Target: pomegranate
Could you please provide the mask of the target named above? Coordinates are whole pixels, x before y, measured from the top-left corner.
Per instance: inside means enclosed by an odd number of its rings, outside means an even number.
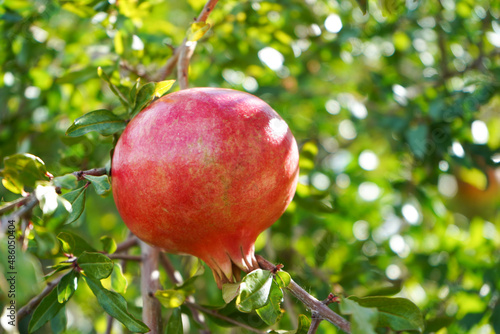
[[[298,151],[296,142],[285,121],[265,102],[250,94],[228,89],[208,88],[193,88],[169,94],[157,100],[137,115],[128,125],[116,145],[112,162],[112,185],[114,198],[119,212],[127,226],[138,238],[167,252],[193,255],[203,260],[212,270],[219,287],[224,283],[239,280],[241,271],[248,272],[259,267],[254,254],[254,243],[259,234],[274,223],[282,214],[292,199],[296,188],[298,173]]]

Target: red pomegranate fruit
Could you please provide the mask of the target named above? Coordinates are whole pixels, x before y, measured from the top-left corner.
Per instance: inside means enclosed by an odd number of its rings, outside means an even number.
[[[195,88],[169,94],[157,100],[137,115],[128,125],[117,143],[112,161],[112,185],[114,197],[119,213],[130,230],[139,238],[168,252],[190,254],[202,259],[212,270],[219,287],[224,283],[239,279],[240,271],[249,272],[259,267],[254,254],[254,244],[258,235],[273,224],[283,213],[293,197],[298,179],[298,151],[296,142],[285,121],[265,102],[250,94],[228,89],[208,88]]]

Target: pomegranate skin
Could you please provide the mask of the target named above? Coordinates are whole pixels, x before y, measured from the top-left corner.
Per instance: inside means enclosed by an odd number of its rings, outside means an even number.
[[[112,188],[116,205],[121,216],[128,227],[138,238],[167,252],[191,254],[205,261],[211,268],[219,286],[225,282],[233,282],[234,276],[239,279],[239,269],[248,272],[258,267],[254,254],[254,242],[259,234],[274,223],[282,214],[292,199],[296,189],[298,174],[298,151],[296,141],[284,120],[266,103],[253,95],[229,89],[209,88],[193,88],[169,94],[156,101],[139,113],[128,125],[116,145],[112,161]]]

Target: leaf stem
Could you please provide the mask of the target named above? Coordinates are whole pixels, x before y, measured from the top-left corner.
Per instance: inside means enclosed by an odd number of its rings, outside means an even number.
[[[96,168],[88,170],[73,172],[72,174],[76,176],[78,181],[84,180],[84,176],[86,175],[97,176],[107,175],[107,171],[105,167],[100,167],[102,168]]]

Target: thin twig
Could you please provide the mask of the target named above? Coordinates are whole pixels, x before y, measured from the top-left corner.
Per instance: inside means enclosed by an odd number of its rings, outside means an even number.
[[[111,334],[112,329],[113,325],[114,318],[112,316],[108,315],[107,318],[107,325],[105,334]]]
[[[11,220],[17,221],[18,219],[23,217],[31,212],[31,211],[38,203],[39,202],[34,193],[33,193],[28,196],[27,196],[23,206],[18,210],[14,212],[7,216],[2,216],[1,221],[1,232],[5,232],[9,223],[9,221],[13,221]]]
[[[307,333],[308,334],[314,334],[316,333],[320,323],[323,319],[317,315],[315,314],[313,314],[311,320],[311,324]]]
[[[115,253],[118,253],[123,252],[129,249],[138,244],[138,238],[133,235],[121,243],[117,245],[117,249],[116,249]]]
[[[45,297],[55,288],[64,276],[65,275],[62,275],[57,278],[47,283],[47,285],[42,292],[33,298],[24,306],[20,309],[19,310],[17,315],[18,319],[18,323],[27,315],[31,313],[40,303],[43,299]]]
[[[142,315],[142,320],[150,329],[150,334],[157,334],[161,332],[161,306],[158,300],[154,296],[155,292],[160,289],[158,266],[159,255],[160,251],[158,248],[149,246],[149,245],[141,241],[140,243],[142,259],[141,280],[141,293],[143,302]]]
[[[76,176],[78,181],[84,180],[84,176],[86,175],[95,176],[99,176],[106,175],[107,173],[107,171],[105,167],[100,167],[102,168],[96,168],[88,170],[73,172],[72,174]]]
[[[22,197],[7,203],[0,207],[0,215],[2,215],[7,212],[13,209],[17,206],[19,206],[23,205],[28,201],[28,197]]]
[[[107,258],[108,257],[111,259],[122,260],[131,261],[135,261],[140,262],[143,260],[142,256],[137,255],[121,254],[114,253],[112,254],[107,254]]]
[[[314,314],[314,312],[318,315],[323,319],[328,321],[333,324],[346,333],[350,333],[350,323],[345,319],[330,309],[325,304],[309,294],[301,287],[292,280],[286,289],[291,293],[298,299]],[[277,267],[262,257],[258,255],[256,255],[258,261],[261,268],[267,270],[273,270]]]
[[[178,284],[182,283],[177,277],[175,274],[175,269],[172,264],[170,260],[165,253],[161,253],[160,256],[160,262],[161,264],[164,268],[169,278],[174,284]]]
[[[178,82],[181,89],[185,89],[188,88],[188,73],[189,63],[197,43],[194,41],[188,41],[186,37],[179,48],[177,48],[164,67],[160,71],[161,76],[160,79],[164,80],[167,76],[171,74],[176,64],[177,66],[177,72]],[[213,10],[219,0],[208,0],[198,17],[196,18],[195,23],[200,22],[206,22],[209,15]]]
[[[190,301],[186,301],[185,304],[206,314],[208,314],[240,327],[248,330],[249,331],[256,333],[264,334],[266,332],[263,332],[259,330],[242,323],[239,322],[233,319],[220,314],[215,310],[212,310],[204,307],[198,304],[189,302]]]

